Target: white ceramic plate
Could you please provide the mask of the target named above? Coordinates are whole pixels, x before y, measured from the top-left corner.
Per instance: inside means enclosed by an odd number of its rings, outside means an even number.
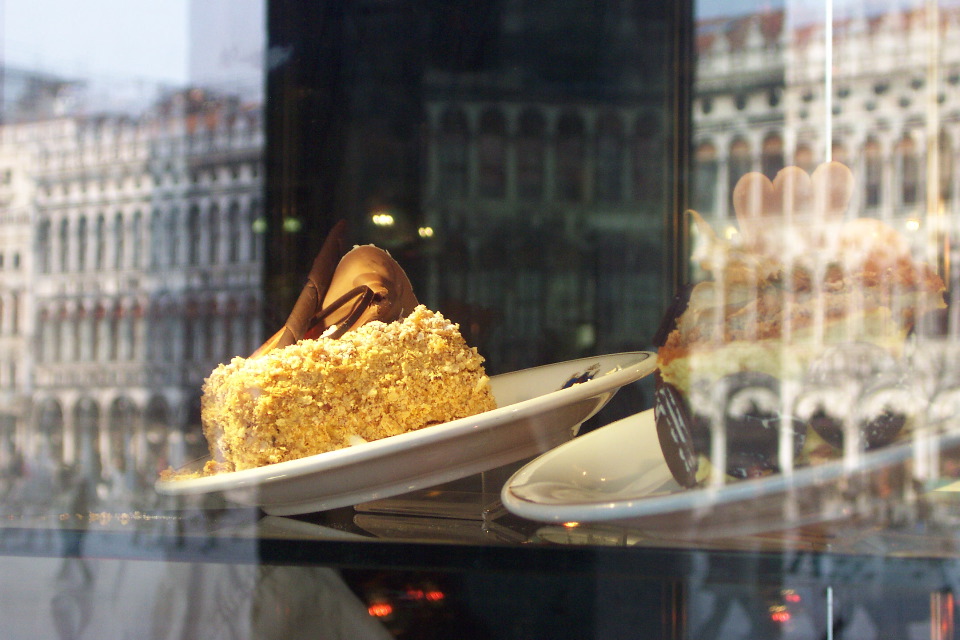
[[[653,372],[656,366],[655,354],[648,352],[626,352],[558,363],[491,377],[491,386],[499,408],[479,415],[319,455],[248,470],[184,480],[157,481],[156,491],[168,495],[223,494],[229,501],[261,507],[270,515],[292,515],[320,511],[398,495],[454,480],[542,453],[573,438],[582,423],[601,409],[620,388]],[[206,462],[201,459],[183,471],[199,468]],[[565,385],[582,376],[589,378],[579,384]]]
[[[560,446],[525,465],[506,482],[500,496],[505,507],[516,515],[537,521],[566,524],[603,522],[686,537],[714,537],[747,535],[865,515],[873,505],[890,503],[880,496],[890,488],[890,469],[904,466],[919,451],[942,453],[958,448],[960,436],[953,435],[897,444],[860,455],[852,473],[843,460],[797,469],[792,475],[780,474],[713,487],[684,489],[674,480],[662,455],[651,410],[611,423]],[[857,491],[857,499],[850,500],[850,491]]]

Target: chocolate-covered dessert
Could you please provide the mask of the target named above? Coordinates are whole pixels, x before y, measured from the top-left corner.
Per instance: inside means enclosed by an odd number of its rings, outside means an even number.
[[[416,430],[494,409],[496,404],[479,352],[466,344],[457,325],[417,302],[406,274],[387,252],[371,245],[356,247],[342,255],[344,227],[341,223],[334,228],[317,257],[296,304],[284,327],[247,358],[238,356],[214,369],[202,386],[201,419],[212,457],[202,473],[237,471],[301,458]]]
[[[906,338],[915,321],[926,312],[944,307],[944,284],[933,268],[914,258],[906,238],[889,225],[876,219],[848,217],[846,209],[853,190],[853,176],[843,164],[832,162],[819,166],[811,176],[795,166],[782,170],[773,181],[755,172],[741,178],[732,194],[740,235],[732,241],[721,239],[697,213],[691,211],[700,240],[695,257],[705,277],[690,288],[687,303],[670,318],[671,328],[660,345],[656,418],[662,449],[677,481],[690,487],[716,473],[739,479],[769,474],[837,455],[848,445],[864,450],[883,446],[905,435],[916,412],[915,389],[902,375]]]

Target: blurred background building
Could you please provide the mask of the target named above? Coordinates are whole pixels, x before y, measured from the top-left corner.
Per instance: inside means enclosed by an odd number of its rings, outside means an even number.
[[[947,220],[957,220],[957,155],[960,139],[960,50],[956,45],[960,24],[960,7],[946,3],[905,3],[888,7],[857,3],[841,6],[828,24],[824,14],[793,5],[740,16],[721,16],[696,24],[697,83],[692,109],[694,129],[691,205],[722,229],[735,223],[730,197],[737,180],[747,171],[760,171],[772,179],[784,165],[796,165],[810,171],[829,158],[849,165],[858,181],[850,206],[859,215],[880,218],[906,234],[920,251],[937,244]]]
[[[202,455],[207,449],[199,429],[199,389],[205,375],[229,354],[247,354],[262,342],[263,204],[263,47],[265,31],[262,1],[190,3],[192,25],[232,14],[235,28],[218,30],[216,40],[194,31],[188,73],[193,80],[181,86],[136,81],[141,94],[151,98],[132,102],[112,89],[134,79],[57,77],[49,72],[4,68],[3,123],[0,128],[0,324],[0,471],[8,501],[57,493],[48,486],[88,483],[102,500],[146,495],[159,470]]]

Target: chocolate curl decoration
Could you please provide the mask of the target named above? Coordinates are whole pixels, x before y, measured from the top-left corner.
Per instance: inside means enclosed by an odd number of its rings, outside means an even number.
[[[337,262],[337,257],[343,253],[345,224],[342,220],[334,227],[314,262],[306,283],[284,327],[250,356],[257,357],[273,349],[288,346],[304,338],[317,338],[336,324],[336,329],[327,336],[334,339],[342,337],[347,332],[373,320],[392,322],[406,316],[419,304],[413,292],[411,283],[402,268],[387,252],[372,245],[358,246],[348,252]]]
[[[309,338],[317,337],[332,325],[338,326],[330,336],[337,339],[347,332],[373,320],[392,322],[406,316],[419,304],[407,275],[395,260],[387,252],[372,245],[357,246],[346,254],[337,266],[323,301],[323,308],[305,334]]]
[[[312,266],[306,282],[283,328],[282,328],[251,354],[252,359],[277,348],[288,346],[303,338],[313,321],[328,290],[335,271],[338,259],[343,253],[345,243],[346,221],[342,220],[336,224],[328,235]]]

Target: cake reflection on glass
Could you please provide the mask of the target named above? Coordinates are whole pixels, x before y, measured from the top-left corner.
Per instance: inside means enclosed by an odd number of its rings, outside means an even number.
[[[707,277],[684,291],[658,353],[656,420],[662,448],[676,480],[688,487],[721,477],[740,479],[762,476],[841,455],[844,449],[871,450],[906,436],[922,409],[918,402],[922,392],[905,372],[909,353],[908,334],[922,314],[944,307],[944,284],[933,267],[915,258],[905,237],[885,222],[868,218],[849,218],[847,209],[855,184],[848,167],[834,161],[819,166],[811,175],[796,167],[785,168],[771,181],[759,173],[746,174],[737,184],[732,195],[740,232],[734,241],[721,239],[704,219],[692,211],[699,242],[694,258]]]

